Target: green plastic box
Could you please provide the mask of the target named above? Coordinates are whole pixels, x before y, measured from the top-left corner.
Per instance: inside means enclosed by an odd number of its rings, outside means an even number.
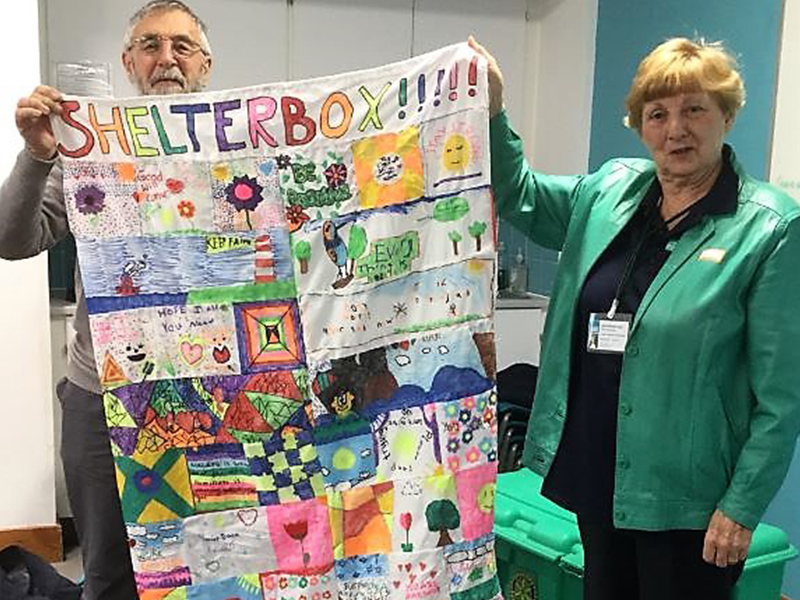
[[[583,551],[575,515],[559,507],[540,495],[542,479],[530,470],[524,469],[512,473],[500,474],[497,485],[495,515],[496,553],[499,576],[505,600],[581,600],[583,595]],[[762,523],[756,528],[744,570],[733,595],[733,600],[780,600],[785,563],[798,556],[798,552],[789,542],[785,533],[778,528]]]

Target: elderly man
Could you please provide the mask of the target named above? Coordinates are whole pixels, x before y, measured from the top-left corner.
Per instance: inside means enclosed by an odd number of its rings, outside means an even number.
[[[85,578],[84,599],[89,600],[124,600],[138,598],[127,551],[127,539],[116,489],[114,469],[104,417],[100,383],[96,372],[85,300],[79,274],[76,270],[76,292],[78,300],[75,322],[75,338],[69,350],[67,378],[58,384],[58,394],[63,408],[62,453],[68,493],[82,549]],[[53,246],[69,232],[62,186],[62,170],[56,151],[56,144],[48,116],[60,114],[61,94],[50,86],[38,86],[30,96],[19,100],[15,114],[16,124],[25,144],[10,175],[0,190],[0,258],[19,259],[33,256]],[[212,60],[205,25],[185,4],[176,0],[152,0],[131,18],[121,59],[131,81],[142,94],[170,94],[200,91],[207,85]]]

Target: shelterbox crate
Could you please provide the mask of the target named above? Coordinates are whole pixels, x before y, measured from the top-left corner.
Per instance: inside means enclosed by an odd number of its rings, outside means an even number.
[[[529,470],[524,470],[500,475],[497,486],[495,514],[496,551],[499,577],[506,600],[581,600],[583,596],[583,551],[575,515],[559,507],[541,496],[541,478]],[[733,595],[733,600],[779,600],[785,564],[799,553],[789,542],[785,533],[778,528],[761,523],[755,530],[746,565]]]

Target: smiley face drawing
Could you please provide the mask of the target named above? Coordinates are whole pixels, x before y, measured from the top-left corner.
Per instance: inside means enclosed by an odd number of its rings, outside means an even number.
[[[463,172],[469,164],[471,159],[471,149],[469,141],[462,134],[454,133],[448,137],[444,145],[442,155],[442,164],[445,170],[452,172]]]

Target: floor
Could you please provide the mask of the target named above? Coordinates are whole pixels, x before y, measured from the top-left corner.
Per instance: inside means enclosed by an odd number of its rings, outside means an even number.
[[[53,565],[60,574],[75,582],[83,578],[83,574],[82,561],[79,547],[75,547],[69,551],[63,562],[53,563]]]

